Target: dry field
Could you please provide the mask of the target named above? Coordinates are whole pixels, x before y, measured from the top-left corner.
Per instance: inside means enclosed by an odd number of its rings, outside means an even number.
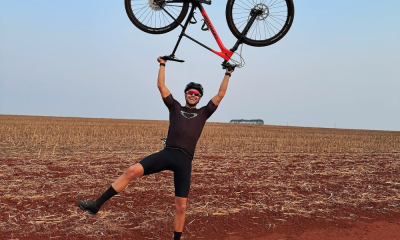
[[[394,221],[400,217],[400,132],[330,129],[212,123],[207,123],[198,145],[193,165],[192,181],[184,239],[239,239],[249,233],[253,237],[286,232],[290,239],[310,227],[342,226],[346,227],[361,221],[370,222],[374,220]],[[126,189],[104,205],[101,211],[95,217],[83,212],[75,206],[75,200],[96,198],[129,166],[139,161],[144,157],[163,148],[160,138],[167,135],[168,121],[125,120],[37,117],[0,115],[0,239],[96,239],[171,239],[174,208],[172,173],[165,172],[135,180]]]

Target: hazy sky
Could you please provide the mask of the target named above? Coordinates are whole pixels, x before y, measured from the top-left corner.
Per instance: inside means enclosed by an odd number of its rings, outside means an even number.
[[[243,56],[246,62],[246,66],[234,72],[225,98],[209,122],[227,122],[235,118],[263,119],[266,124],[319,127],[353,128],[360,129],[400,130],[400,1],[393,0],[373,1],[348,1],[295,0],[296,14],[292,28],[284,39],[271,46],[258,48],[244,45]],[[126,15],[123,1],[85,0],[56,1],[52,0],[27,1],[17,0],[0,0],[0,114],[7,114],[142,119],[168,119],[168,111],[162,101],[156,85],[158,69],[157,56],[171,53],[181,29],[162,35],[151,35],[138,30],[130,21]],[[178,101],[184,103],[183,89],[189,80],[203,83],[205,94],[199,105],[205,105],[217,92],[224,73],[220,65],[223,59],[184,38],[176,54],[178,58],[185,59],[186,63],[167,62],[166,84]],[[225,15],[226,1],[214,0],[212,6],[204,6],[226,47],[230,48],[236,41],[226,24]],[[217,49],[217,45],[209,32],[200,31],[201,24],[190,26],[188,34]],[[197,18],[202,18],[199,12]]]

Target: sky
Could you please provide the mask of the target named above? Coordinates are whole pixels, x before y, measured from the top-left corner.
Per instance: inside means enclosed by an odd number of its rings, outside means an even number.
[[[389,130],[400,131],[400,13],[400,1],[391,0],[377,1],[345,1],[295,0],[295,18],[291,29],[285,37],[275,44],[265,47],[255,47],[244,45],[242,55],[247,65],[233,72],[225,98],[209,121],[214,122],[228,122],[232,119],[263,119],[266,125],[274,125],[335,128]],[[31,2],[19,0],[0,0],[0,114],[107,118],[168,120],[168,112],[157,89],[157,77],[159,66],[155,58],[171,53],[180,33],[180,28],[162,35],[153,35],[140,31],[131,23],[126,14],[123,1],[89,0],[52,1],[42,0]],[[176,99],[184,104],[184,88],[189,81],[201,82],[205,90],[200,106],[205,105],[217,93],[224,74],[221,64],[221,58],[187,39],[183,39],[175,55],[186,63],[167,62],[166,71],[166,84]],[[214,0],[212,5],[205,8],[226,47],[231,48],[236,40],[228,28],[225,17],[226,1]],[[211,34],[200,30],[201,24],[189,26],[187,34],[215,49],[219,49]],[[196,19],[202,19],[198,11]]]

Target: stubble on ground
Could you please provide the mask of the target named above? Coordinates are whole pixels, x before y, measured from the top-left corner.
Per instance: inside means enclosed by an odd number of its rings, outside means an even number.
[[[192,183],[184,235],[184,239],[223,239],[228,240],[261,239],[396,239],[400,228],[400,182],[399,132],[392,132],[336,130],[233,125],[227,124],[208,124],[201,140],[193,165]],[[173,174],[168,171],[134,180],[125,191],[117,195],[103,206],[102,210],[95,216],[83,212],[74,205],[76,200],[96,199],[128,167],[161,148],[160,138],[166,135],[167,122],[158,121],[98,120],[0,116],[1,123],[0,182],[0,239],[75,239],[103,238],[108,239],[171,239],[174,204]],[[319,145],[311,139],[317,136],[321,139]],[[295,131],[298,139],[292,138]],[[276,142],[271,142],[273,135]]]

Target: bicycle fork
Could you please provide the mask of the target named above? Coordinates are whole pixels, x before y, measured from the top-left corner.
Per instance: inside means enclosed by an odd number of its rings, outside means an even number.
[[[263,13],[263,11],[259,9],[253,8],[250,13],[251,18],[250,19],[243,30],[240,37],[235,44],[230,50],[232,53],[236,52],[240,45],[241,44],[243,43],[245,38],[251,27],[255,21],[257,17]],[[236,66],[237,65],[232,65],[225,59],[221,65],[223,66],[223,70],[224,69],[228,68],[228,70],[234,70]]]

